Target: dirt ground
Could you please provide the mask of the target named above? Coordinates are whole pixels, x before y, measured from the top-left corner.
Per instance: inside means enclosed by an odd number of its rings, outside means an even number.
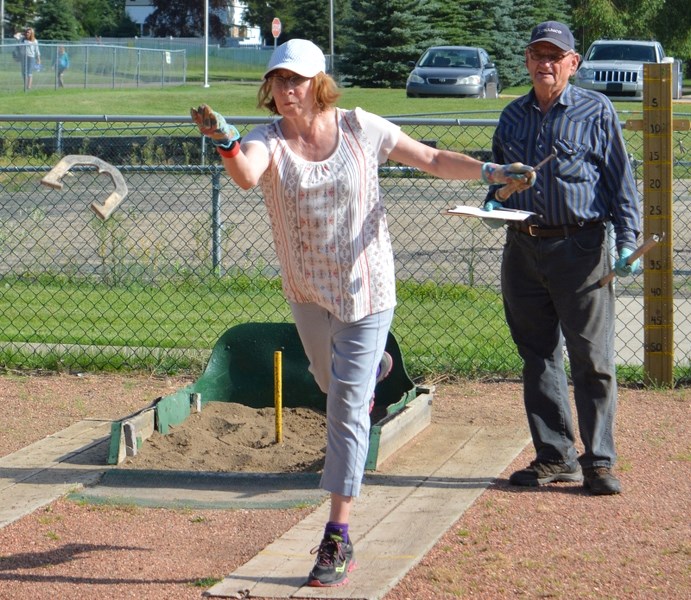
[[[507,483],[508,474],[532,460],[533,450],[528,446],[405,577],[385,596],[384,600],[530,599],[663,600],[691,598],[691,443],[691,390],[647,390],[624,388],[620,390],[616,435],[619,455],[617,470],[625,491],[619,496],[592,497],[578,484],[554,484],[535,489],[514,488]],[[309,508],[282,510],[178,510],[89,505],[61,499],[0,530],[0,600],[26,600],[135,598],[157,600],[200,599],[203,591],[255,555],[309,513]],[[8,454],[84,418],[121,418],[186,385],[189,381],[134,375],[41,375],[7,374],[0,377],[0,397],[4,412],[0,425],[0,455]],[[519,382],[472,382],[437,383],[433,407],[433,423],[452,419],[466,424],[526,426]],[[216,426],[230,451],[233,429],[238,432],[254,417],[244,414],[220,417],[211,410],[201,411],[209,433]],[[273,451],[271,414],[263,414],[262,437],[253,434],[256,452]],[[312,457],[300,459],[303,464],[316,465]],[[320,426],[312,421],[300,434]],[[357,528],[352,534],[357,547]]]
[[[324,414],[308,408],[285,408],[282,412],[281,427],[281,441],[277,443],[277,426],[274,408],[254,409],[237,403],[219,402],[208,402],[200,413],[194,413],[180,425],[171,427],[171,431],[165,436],[156,432],[142,445],[136,456],[128,458],[120,467],[124,468],[202,471],[213,472],[317,472],[322,468],[325,448],[326,425]]]

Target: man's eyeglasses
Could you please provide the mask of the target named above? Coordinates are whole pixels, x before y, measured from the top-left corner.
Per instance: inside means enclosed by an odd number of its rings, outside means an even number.
[[[540,63],[545,62],[552,63],[552,64],[561,62],[565,57],[574,53],[570,51],[561,53],[548,53],[538,52],[532,48],[528,48],[528,56],[534,61]]]
[[[299,86],[309,79],[309,78],[296,74],[288,77],[277,75],[271,75],[269,79],[272,85],[275,85],[282,88],[294,88]]]

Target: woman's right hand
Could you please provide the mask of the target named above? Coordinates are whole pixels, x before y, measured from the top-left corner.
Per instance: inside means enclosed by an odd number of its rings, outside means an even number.
[[[234,126],[227,123],[222,115],[214,111],[207,104],[202,104],[197,109],[191,108],[190,112],[193,121],[197,126],[202,134],[210,139],[215,145],[228,148],[235,141],[241,138],[238,131]]]

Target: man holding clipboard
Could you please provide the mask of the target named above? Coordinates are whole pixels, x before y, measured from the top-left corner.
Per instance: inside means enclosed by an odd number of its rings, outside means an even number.
[[[525,220],[499,221],[508,223],[500,273],[505,313],[510,331],[523,362],[524,402],[536,455],[530,465],[511,474],[510,485],[535,486],[559,482],[580,482],[593,495],[620,494],[622,485],[612,471],[616,461],[614,428],[617,394],[614,354],[615,324],[615,300],[612,282],[599,283],[611,270],[605,223],[612,222],[618,253],[614,271],[621,277],[637,273],[641,261],[633,256],[641,226],[638,195],[615,109],[606,96],[572,86],[569,81],[580,63],[573,36],[566,24],[550,21],[535,26],[524,55],[533,86],[529,93],[511,102],[503,111],[492,141],[494,161],[543,165],[534,187],[510,185],[490,187],[483,209],[499,216],[505,208],[532,212]],[[563,350],[566,344],[583,451],[577,450]]]

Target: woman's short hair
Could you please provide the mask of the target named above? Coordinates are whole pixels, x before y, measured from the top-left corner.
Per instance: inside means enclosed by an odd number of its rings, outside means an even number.
[[[315,100],[321,110],[334,106],[341,94],[335,81],[331,76],[322,72],[312,78],[314,89]],[[273,114],[279,114],[271,90],[271,80],[267,75],[258,91],[258,108],[266,108]]]

